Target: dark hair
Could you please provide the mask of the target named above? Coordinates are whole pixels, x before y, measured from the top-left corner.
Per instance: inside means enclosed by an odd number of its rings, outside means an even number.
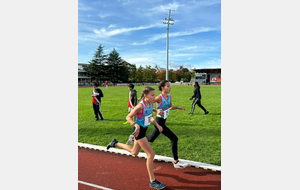
[[[145,93],[146,95],[150,93],[148,92],[155,91],[155,89],[153,87],[147,86],[145,87],[144,87],[142,91],[141,96],[138,100],[139,102],[141,99],[145,99],[144,98]]]
[[[93,86],[98,87],[98,83],[96,81],[95,83],[94,81]]]
[[[127,85],[129,86],[127,87],[134,89],[134,85],[131,83]]]
[[[196,80],[195,82],[195,85],[198,86],[199,86],[199,84]]]
[[[165,84],[170,81],[166,80],[163,80],[159,83],[158,87],[160,91],[162,91],[162,87],[165,87]]]

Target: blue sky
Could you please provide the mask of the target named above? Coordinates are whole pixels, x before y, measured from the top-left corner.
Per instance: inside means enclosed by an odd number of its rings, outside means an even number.
[[[174,25],[169,25],[169,69],[179,69],[180,66],[190,69],[197,68],[221,68],[221,0],[127,0],[90,0],[88,1],[78,0],[78,63],[87,63],[92,59],[95,52],[100,44],[104,47],[104,54],[109,54],[115,48],[121,58],[132,64],[136,64],[136,67],[150,65],[153,69],[156,65],[166,69],[166,51],[167,25],[163,23],[169,12],[167,9],[172,9],[171,18],[174,19]]]

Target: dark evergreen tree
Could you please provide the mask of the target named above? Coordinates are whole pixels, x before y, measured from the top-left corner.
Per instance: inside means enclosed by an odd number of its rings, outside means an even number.
[[[104,55],[103,52],[103,48],[105,47],[100,44],[95,53],[93,58],[89,63],[88,65],[83,66],[83,68],[87,73],[88,76],[90,76],[92,81],[95,81],[101,83],[102,81],[106,80],[106,76],[107,68],[105,64],[107,55]]]
[[[114,84],[118,82],[122,82],[124,79],[122,75],[124,75],[126,71],[125,70],[126,68],[122,62],[122,61],[121,57],[120,57],[118,52],[117,52],[114,47],[113,51],[108,55],[107,61],[108,71],[107,73],[106,73],[109,78]],[[125,80],[128,80],[128,76],[127,79]]]
[[[135,64],[130,64],[129,67],[129,76],[128,80],[131,82],[136,82],[137,80],[137,69]]]

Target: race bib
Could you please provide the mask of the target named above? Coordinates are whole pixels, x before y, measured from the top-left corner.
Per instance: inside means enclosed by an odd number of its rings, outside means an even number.
[[[164,119],[166,119],[167,118],[169,114],[170,108],[164,111]]]
[[[151,124],[151,120],[152,114],[148,116],[145,116],[144,122],[144,126],[149,126]]]

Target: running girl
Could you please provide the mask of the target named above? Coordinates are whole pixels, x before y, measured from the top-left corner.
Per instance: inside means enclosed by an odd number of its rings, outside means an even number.
[[[158,86],[160,91],[162,91],[162,93],[157,96],[154,101],[156,104],[157,109],[161,109],[164,113],[163,117],[162,115],[157,115],[155,119],[158,124],[163,128],[162,134],[163,134],[171,140],[171,144],[174,161],[173,164],[175,168],[183,168],[187,167],[188,164],[181,162],[179,162],[178,157],[178,152],[177,148],[178,140],[177,136],[165,125],[170,110],[179,109],[184,110],[185,112],[186,109],[182,107],[174,106],[172,104],[171,97],[172,96],[167,93],[169,93],[171,89],[170,82],[166,80],[164,80],[160,82],[159,86]],[[147,137],[148,141],[150,142],[154,142],[154,140],[158,137],[160,133],[159,128],[155,127],[151,135]],[[153,121],[154,125],[156,124]]]
[[[141,147],[147,155],[147,159],[146,164],[150,180],[149,182],[149,186],[158,189],[162,189],[166,187],[166,185],[156,180],[154,175],[153,166],[153,162],[155,154],[153,150],[146,137],[146,132],[152,121],[158,129],[159,133],[163,131],[163,129],[155,120],[152,115],[153,107],[153,103],[155,99],[155,89],[148,86],[143,88],[142,95],[141,94],[142,101],[127,115],[126,120],[135,127],[133,134],[135,138],[133,148],[129,145],[117,142],[117,139],[113,139],[106,149],[113,147],[119,147],[124,149],[136,156],[140,151]],[[136,122],[132,119],[136,114]]]

